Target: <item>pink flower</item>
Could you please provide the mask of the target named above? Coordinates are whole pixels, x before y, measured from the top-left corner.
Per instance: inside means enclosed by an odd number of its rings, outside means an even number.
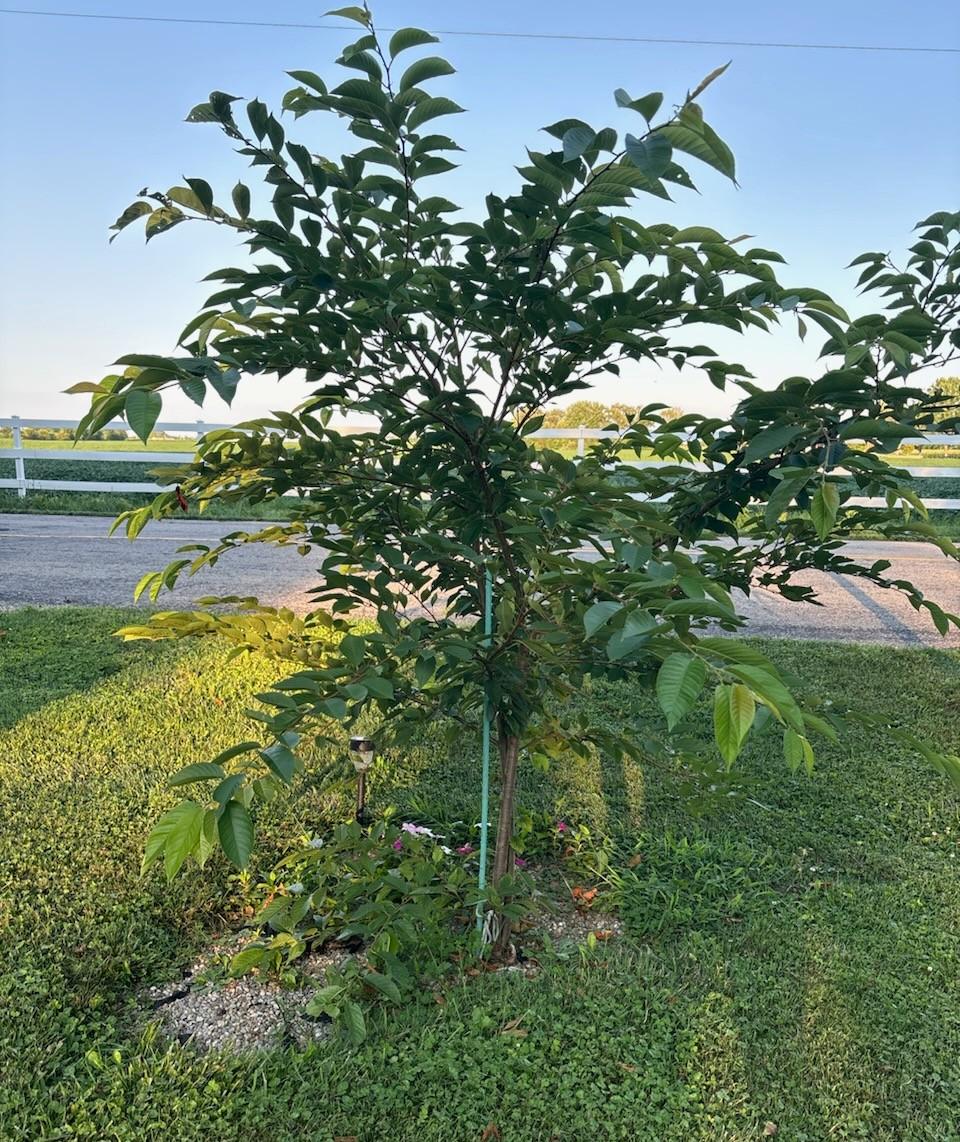
[[[393,843],[393,849],[400,852],[403,848],[403,843],[402,839],[398,837]]]
[[[466,856],[472,853],[474,849],[472,845],[468,843],[463,844],[465,845],[459,846],[456,850],[456,852],[461,855]]]
[[[402,831],[415,836],[426,836],[432,839],[439,839],[438,835],[428,828],[407,822],[401,825]]]
[[[558,832],[562,834],[567,831],[569,827],[566,822],[561,820],[556,823],[556,828]]]
[[[515,866],[519,868],[523,868],[527,867],[528,862],[523,859],[519,857],[515,857]]]

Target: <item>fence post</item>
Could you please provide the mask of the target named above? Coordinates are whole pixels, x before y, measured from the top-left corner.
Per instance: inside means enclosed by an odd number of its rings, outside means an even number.
[[[204,434],[204,422],[198,419],[196,426],[196,441],[200,440]]]
[[[17,484],[17,493],[19,498],[26,498],[26,486],[25,465],[23,455],[14,457],[15,477]],[[11,417],[12,425],[12,445],[14,450],[22,450],[22,438],[20,420],[18,416]]]
[[[577,453],[578,457],[583,457],[585,453],[585,426],[581,424],[578,426],[577,447]]]

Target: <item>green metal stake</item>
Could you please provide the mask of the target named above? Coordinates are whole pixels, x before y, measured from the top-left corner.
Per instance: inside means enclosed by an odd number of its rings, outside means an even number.
[[[490,698],[488,690],[485,686],[482,729],[482,773],[479,871],[479,886],[481,893],[485,889],[487,876],[490,774],[491,718]],[[484,646],[489,647],[492,641],[493,609],[493,586],[491,573],[488,568],[485,572],[484,613]],[[477,905],[477,930],[482,933],[484,922],[483,905],[481,900]]]

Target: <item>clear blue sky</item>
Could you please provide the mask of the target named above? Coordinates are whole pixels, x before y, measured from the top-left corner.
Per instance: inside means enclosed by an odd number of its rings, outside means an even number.
[[[307,68],[329,75],[348,32],[121,23],[0,15],[0,84],[5,138],[0,173],[0,241],[5,263],[0,289],[0,414],[79,417],[85,400],[59,394],[73,381],[98,378],[125,351],[165,352],[206,295],[203,273],[234,260],[232,236],[212,228],[184,227],[145,245],[132,228],[109,246],[107,227],[144,184],[166,189],[186,176],[205,176],[223,198],[246,167],[214,127],[184,124],[184,113],[214,88],[279,105],[288,69]],[[439,48],[459,69],[443,86],[469,113],[446,122],[467,151],[443,192],[466,206],[490,189],[510,190],[512,169],[544,124],[570,115],[631,130],[630,113],[615,111],[611,91],[621,85],[635,95],[662,89],[670,102],[729,57],[733,65],[702,99],[708,119],[733,148],[738,160],[739,191],[705,167],[694,172],[702,195],[681,192],[675,205],[640,199],[638,218],[711,225],[730,236],[746,232],[785,255],[784,284],[822,287],[861,312],[845,263],[864,249],[904,249],[913,223],[933,210],[958,207],[960,160],[956,115],[960,100],[960,56],[490,39],[449,36]],[[561,0],[454,5],[436,0],[382,0],[373,7],[379,25],[714,39],[960,46],[960,10],[940,0],[810,0],[801,6],[691,0],[683,5]],[[170,0],[164,5],[63,2],[52,6],[103,13],[319,21],[326,6],[291,0],[263,3]],[[598,395],[628,401],[656,399],[704,411],[717,409],[724,399],[695,379],[642,367]],[[770,382],[812,369],[814,353],[789,331],[736,346],[721,336],[714,344]],[[248,416],[294,403],[298,385],[251,378],[241,389],[233,415]],[[317,151],[333,149],[326,116],[304,119],[292,133]],[[186,398],[172,398],[164,418],[196,415]],[[210,404],[204,414],[209,421],[231,416],[222,405]]]

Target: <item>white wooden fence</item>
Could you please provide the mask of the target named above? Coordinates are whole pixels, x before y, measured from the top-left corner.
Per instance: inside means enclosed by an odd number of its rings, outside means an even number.
[[[0,489],[16,489],[20,497],[25,497],[28,491],[154,493],[162,489],[157,484],[144,482],[75,481],[27,478],[25,467],[26,460],[47,460],[140,463],[158,465],[188,464],[193,458],[193,452],[100,450],[73,448],[32,448],[24,445],[22,429],[28,428],[76,429],[77,421],[9,417],[0,419],[0,430],[12,430],[12,448],[0,448],[0,459],[14,459],[15,478],[0,478]],[[578,455],[584,455],[586,440],[616,437],[620,433],[582,426],[575,428],[539,429],[531,438],[575,440]],[[208,431],[233,426],[196,421],[192,422],[161,422],[155,426],[158,431],[191,433],[198,438]],[[936,467],[926,466],[908,466],[904,470],[919,478],[960,478],[960,465]],[[933,447],[960,447],[960,434],[929,434],[923,437],[911,438],[903,443]],[[923,501],[931,509],[960,510],[960,499],[928,498]],[[848,502],[859,505],[885,503],[880,499],[854,497]],[[127,424],[112,421],[103,428],[127,430]],[[654,466],[663,462],[645,460],[633,462],[639,466]],[[702,470],[705,465],[697,464],[692,466]]]

